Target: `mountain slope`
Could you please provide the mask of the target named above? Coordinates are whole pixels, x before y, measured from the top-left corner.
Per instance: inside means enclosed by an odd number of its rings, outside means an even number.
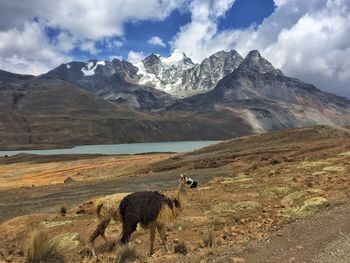
[[[321,124],[332,125],[350,125],[350,103],[348,99],[324,92],[311,85],[285,75],[260,55],[258,51],[251,51],[243,60],[236,51],[222,52],[215,53],[200,64],[195,64],[182,53],[178,52],[166,59],[156,55],[150,55],[142,61],[142,66],[138,68],[128,62],[118,60],[106,61],[72,62],[61,66],[40,77],[26,76],[0,71],[0,147],[44,147],[74,145],[156,141],[228,139],[232,137],[275,130]],[[200,92],[211,89],[207,92],[184,98],[176,98],[160,90],[139,83],[143,81],[140,71],[151,76],[154,83],[158,81],[160,86],[164,90],[168,87],[178,95]],[[215,88],[210,87],[216,83]]]
[[[65,64],[63,64],[43,75],[44,76],[65,80],[76,84],[83,88],[96,94],[109,101],[116,102],[116,103],[143,109],[161,108],[171,105],[174,99],[168,94],[151,87],[143,87],[137,84],[139,78],[136,74],[138,69],[130,63],[125,61],[121,61],[117,59],[113,59],[112,61],[102,61],[92,60],[85,62],[72,62]]]
[[[10,80],[0,79],[0,149],[37,148],[63,147],[68,146],[90,144],[105,144],[156,141],[195,140],[224,139],[253,132],[242,119],[232,116],[220,119],[214,114],[197,114],[178,112],[174,114],[159,115],[140,112],[122,105],[113,104],[90,92],[85,91],[73,83],[46,77],[38,77],[21,82]]]
[[[173,108],[174,110],[191,108],[201,111],[228,109],[238,116],[240,116],[244,119],[254,128],[256,132],[262,132],[271,130],[320,124],[337,125],[344,125],[350,122],[350,102],[348,99],[324,92],[316,88],[312,85],[283,75],[281,71],[275,68],[256,51],[251,51],[242,62],[236,70],[218,82],[217,86],[211,91],[207,93],[188,98],[177,104]]]
[[[192,95],[206,92],[214,88],[218,81],[235,70],[243,59],[234,49],[228,52],[222,51],[216,53],[203,60],[201,64],[196,64],[182,52],[175,50],[170,57],[166,58],[153,54],[150,55],[138,63],[134,65],[126,61],[121,61],[117,59],[110,61],[102,61],[92,60],[85,62],[72,62],[61,65],[43,75],[72,82],[87,90],[91,91],[107,100],[121,104],[147,110],[161,110],[174,104],[177,98],[187,97]]]
[[[140,76],[139,83],[144,85],[153,87],[166,92],[179,98],[191,96],[197,94],[206,92],[214,88],[218,81],[235,70],[243,59],[236,50],[218,52],[205,59],[199,64],[195,64],[182,52],[175,50],[169,58],[164,58],[158,55],[152,54],[140,62],[135,65],[139,70],[137,74]]]

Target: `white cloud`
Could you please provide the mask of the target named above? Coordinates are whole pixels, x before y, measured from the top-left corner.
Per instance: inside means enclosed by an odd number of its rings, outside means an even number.
[[[101,51],[95,45],[109,39],[113,39],[117,36],[122,37],[124,33],[124,24],[128,22],[136,22],[144,20],[162,21],[174,10],[183,6],[185,2],[191,0],[150,0],[146,1],[134,0],[103,0],[99,1],[91,0],[59,0],[28,0],[24,1],[14,0],[0,0],[0,7],[1,12],[0,21],[0,68],[11,71],[36,74],[42,73],[66,60],[68,52],[77,47],[94,55]],[[45,26],[60,30],[59,36],[49,39],[44,31]],[[110,48],[120,48],[124,43],[123,41],[115,40],[109,42]],[[20,40],[12,43],[10,38]],[[23,52],[27,49],[31,52]]]
[[[242,30],[228,30],[218,31],[217,18],[224,15],[227,9],[232,5],[232,1],[198,1],[193,2],[191,6],[192,21],[184,26],[171,42],[172,48],[182,50],[197,62],[210,54],[220,50],[237,49],[243,56],[253,49],[257,49],[269,60],[286,74],[314,84],[321,89],[350,97],[350,37],[350,0],[275,0],[276,8],[272,15],[265,19],[259,27],[252,27]],[[216,9],[213,4],[217,5]]]
[[[55,43],[58,48],[64,52],[68,52],[72,50],[73,50],[76,45],[77,40],[71,35],[66,32],[62,31],[62,33],[61,31],[55,40],[57,42]]]
[[[166,47],[166,44],[164,42],[161,38],[157,36],[155,36],[151,37],[148,41],[148,43],[149,43],[153,45],[157,45],[159,46]]]
[[[112,40],[114,41],[110,42],[110,47],[113,48],[119,48],[123,46],[124,44],[124,42],[117,40]]]
[[[141,52],[131,51],[133,50],[129,51],[127,60],[131,63],[134,64],[142,60],[145,56],[143,52]]]
[[[124,59],[122,58],[124,57],[120,56],[112,55],[114,56],[109,56],[108,59],[110,60],[117,59],[121,61]]]
[[[102,51],[98,49],[97,49],[95,45],[95,42],[87,40],[88,41],[84,41],[80,43],[80,48],[82,51],[86,51],[92,54],[93,55],[95,55]]]
[[[179,32],[170,43],[173,49],[178,49],[183,51],[196,62],[200,62],[205,57],[218,51],[226,49],[233,44],[231,37],[227,35],[227,32],[218,33],[217,23],[217,19],[225,14],[233,4],[235,0],[220,0],[216,1],[212,0],[195,0],[190,4],[191,16],[191,23],[188,24],[182,27]]]
[[[11,72],[22,73],[41,74],[64,62],[67,62],[69,59],[62,51],[53,45],[44,37],[42,25],[38,23],[26,23],[22,30],[14,29],[4,32],[0,32],[0,68]]]
[[[133,0],[105,0],[101,1],[89,0],[78,0],[74,1],[68,0],[28,0],[24,1],[12,0],[1,0],[0,5],[1,14],[0,21],[0,30],[7,30],[11,28],[21,26],[26,22],[38,17],[45,20],[48,25],[63,29],[80,39],[100,40],[104,37],[123,36],[123,27],[125,22],[129,22],[145,20],[163,20],[174,10],[184,5],[187,0],[149,0],[145,1]]]
[[[343,0],[322,0],[304,1],[300,0],[288,1],[282,1],[280,0],[275,3],[279,6],[273,15],[265,20],[258,30],[244,38],[238,40],[237,49],[245,53],[249,49],[258,48],[264,56],[288,75],[293,76],[314,84],[318,87],[324,90],[350,97],[350,37],[350,5],[349,1]],[[266,34],[274,25],[276,25],[276,30],[270,32],[270,34]],[[243,42],[249,43],[249,46]]]

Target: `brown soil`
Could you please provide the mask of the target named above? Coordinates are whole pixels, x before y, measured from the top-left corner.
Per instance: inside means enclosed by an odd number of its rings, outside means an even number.
[[[4,260],[9,257],[15,262],[23,262],[23,248],[30,229],[38,226],[46,228],[51,236],[70,233],[77,233],[78,246],[67,252],[67,262],[82,262],[86,254],[88,236],[93,230],[97,220],[88,215],[76,215],[78,203],[98,195],[151,189],[156,190],[175,189],[177,176],[183,172],[200,182],[200,187],[190,191],[190,203],[182,216],[167,229],[171,252],[165,253],[157,240],[153,257],[147,258],[148,236],[142,229],[132,236],[132,241],[140,255],[141,261],[154,262],[346,262],[350,232],[346,219],[350,211],[349,187],[350,183],[350,143],[348,131],[325,127],[311,127],[246,137],[232,140],[187,154],[177,155],[150,155],[106,157],[65,161],[64,170],[61,162],[21,162],[9,164],[0,164],[0,169],[7,168],[0,193],[0,214],[2,220],[14,218],[3,222],[0,226],[3,237],[0,243],[0,255]],[[108,262],[115,252],[107,249],[99,238],[97,244],[99,257],[102,262]],[[10,170],[15,171],[16,164],[18,169],[15,180],[23,185],[28,184],[28,173],[36,186],[40,182],[43,186],[15,188],[11,181]],[[106,236],[111,240],[118,240],[121,226],[113,224],[107,228]],[[179,242],[184,244],[188,252],[187,256],[172,252]],[[49,173],[44,173],[48,168],[60,184],[48,185]],[[66,216],[58,215],[59,207],[65,204],[70,208]],[[66,185],[61,183],[68,175],[79,181]],[[205,247],[209,240],[213,241],[213,247]],[[90,168],[95,176],[87,176]],[[73,173],[84,172],[81,178]],[[165,193],[175,195],[173,190]],[[19,215],[25,216],[12,218]]]
[[[151,154],[147,155],[121,156],[104,156],[100,157],[88,156],[82,156],[69,159],[65,156],[54,156],[50,157],[44,156],[23,155],[6,158],[0,158],[0,188],[35,186],[39,186],[57,184],[62,184],[65,179],[69,176],[76,181],[92,181],[123,176],[124,175],[132,175],[133,171],[138,168],[149,163],[163,159],[169,156],[169,154]]]

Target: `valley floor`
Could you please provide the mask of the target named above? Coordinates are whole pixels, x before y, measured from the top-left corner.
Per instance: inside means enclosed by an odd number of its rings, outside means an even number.
[[[160,154],[125,156],[68,156],[45,157],[23,156],[0,159],[0,230],[3,234],[0,244],[0,259],[15,262],[24,262],[24,249],[29,234],[33,228],[39,227],[48,231],[50,237],[59,236],[72,243],[72,250],[66,253],[67,262],[83,262],[88,255],[87,241],[96,224],[96,219],[88,214],[77,214],[78,204],[97,196],[120,192],[130,192],[142,190],[160,190],[174,196],[178,175],[184,172],[199,182],[199,188],[190,191],[190,202],[183,215],[168,228],[168,236],[171,252],[164,252],[157,240],[156,253],[151,257],[147,257],[148,236],[144,230],[137,231],[132,237],[132,243],[136,246],[141,262],[328,262],[345,262],[349,253],[350,227],[347,220],[350,210],[350,137],[348,129],[341,130],[323,126],[276,132],[233,139],[186,154]],[[97,251],[102,262],[112,262],[115,253],[98,238]],[[110,242],[117,240],[120,233],[120,225],[112,224],[108,227],[106,235]],[[186,256],[174,253],[174,245],[183,242],[188,252]],[[67,216],[61,216],[58,212],[62,204],[68,207]],[[69,176],[75,181],[69,184],[61,183]]]

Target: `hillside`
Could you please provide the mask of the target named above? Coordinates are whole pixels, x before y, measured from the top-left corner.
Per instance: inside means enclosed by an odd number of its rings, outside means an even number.
[[[141,229],[134,234],[131,241],[143,261],[150,262],[253,262],[346,262],[346,240],[350,233],[346,218],[350,207],[349,193],[350,145],[350,134],[348,129],[338,129],[325,126],[318,126],[243,137],[227,141],[185,154],[93,157],[71,160],[60,156],[45,158],[38,157],[24,158],[20,156],[0,159],[0,176],[2,180],[0,195],[2,220],[11,218],[0,225],[4,237],[0,243],[4,259],[11,258],[13,262],[23,262],[23,247],[29,232],[35,227],[46,229],[51,237],[58,235],[66,238],[73,250],[66,252],[67,262],[83,261],[88,255],[87,240],[95,225],[95,220],[90,214],[77,214],[79,203],[97,196],[119,192],[128,192],[144,190],[172,190],[165,193],[174,196],[179,173],[185,173],[199,182],[199,188],[190,191],[190,202],[183,215],[168,228],[168,235],[171,251],[166,254],[159,243],[155,243],[156,254],[149,258],[146,254],[148,247],[148,234]],[[114,255],[110,247],[119,236],[120,224],[111,224],[107,230],[108,245],[103,245],[103,239],[97,241],[97,251],[102,262],[108,262]],[[16,178],[17,182],[27,183],[29,187],[8,187],[5,182],[10,182],[8,174],[17,167]],[[183,241],[188,252],[186,256],[174,252],[174,247]],[[65,203],[69,210],[65,217],[56,212]],[[76,181],[71,184],[62,184],[65,177],[70,176]],[[49,184],[49,177],[57,184]]]
[[[128,62],[115,59],[108,61],[91,60],[86,62],[72,62],[62,65],[39,77],[0,72],[0,121],[1,149],[63,147],[87,144],[108,144],[138,142],[227,139],[239,136],[298,127],[306,127],[316,125],[350,125],[350,99],[321,91],[312,85],[284,75],[254,49],[243,59],[235,50],[218,52],[205,59],[199,64],[195,64],[184,54],[178,51],[166,58],[154,54],[147,57],[141,62],[134,65]]]
[[[187,113],[163,116],[147,113],[143,113],[122,105],[113,104],[69,82],[45,77],[40,77],[22,81],[0,81],[0,148],[2,149],[67,147],[76,145],[93,144],[108,144],[153,141],[202,140],[214,138],[221,139],[251,133],[250,127],[239,118],[232,116],[222,119],[213,114],[197,115]]]
[[[262,57],[259,52],[255,50],[250,52],[238,67],[238,68],[218,82],[215,88],[209,92],[184,99],[172,107],[173,110],[184,109],[194,109],[199,112],[229,110],[234,114],[241,117],[247,121],[256,132],[262,132],[297,127],[302,127],[322,124],[329,125],[344,125],[350,123],[350,100],[346,98],[323,92],[312,85],[284,75],[280,70],[274,68],[272,64]]]

